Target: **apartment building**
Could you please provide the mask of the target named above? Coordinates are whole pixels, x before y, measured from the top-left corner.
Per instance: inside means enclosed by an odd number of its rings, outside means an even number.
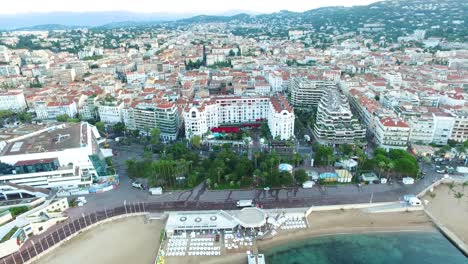
[[[103,98],[98,99],[96,103],[98,111],[99,116],[101,121],[102,122],[106,124],[111,125],[121,122],[123,122],[122,109],[124,108],[124,104],[121,100],[114,98],[110,96],[107,96]]]
[[[270,108],[267,118],[270,131],[273,138],[283,140],[288,140],[294,138],[294,128],[295,116],[292,108],[287,101],[282,95],[280,95],[271,97],[269,102]]]
[[[434,119],[431,113],[421,115],[420,117],[414,117],[408,120],[408,124],[410,127],[410,131],[409,142],[417,144],[429,144],[433,142],[434,134]]]
[[[20,75],[20,69],[18,66],[14,65],[0,65],[0,76],[15,76]]]
[[[160,130],[160,137],[164,142],[176,140],[178,135],[180,126],[179,115],[176,105],[167,101],[161,100],[154,101],[152,100],[145,100],[143,101],[137,101],[133,103],[129,107],[124,110],[124,122],[128,129],[133,130],[138,130],[142,133],[150,133],[151,129],[158,127]]]
[[[0,91],[0,110],[10,110],[16,112],[22,111],[23,110],[27,108],[27,105],[24,94],[22,91],[10,90],[6,91]]]
[[[47,120],[56,119],[60,115],[67,115],[72,118],[76,116],[78,112],[76,103],[74,101],[60,102],[55,101],[53,102],[37,102],[35,107],[36,115],[38,119]]]
[[[333,145],[359,143],[364,143],[366,133],[366,129],[360,124],[358,120],[353,117],[347,98],[336,89],[330,89],[324,92],[317,109],[316,121],[313,132],[316,140],[322,144]]]
[[[410,128],[408,124],[403,120],[399,118],[383,117],[385,118],[378,119],[376,124],[375,141],[378,146],[386,150],[395,149],[401,149],[406,150],[409,137],[410,133]]]
[[[233,96],[217,97],[204,101],[194,102],[184,109],[183,113],[185,125],[185,132],[187,139],[195,135],[201,136],[213,128],[223,125],[228,125],[237,126],[246,123],[257,123],[267,119],[272,136],[284,140],[293,137],[294,133],[294,113],[290,105],[282,95],[270,97],[265,96],[251,97],[245,97]]]
[[[453,114],[455,117],[455,119],[450,139],[459,142],[463,142],[467,140],[468,140],[468,112],[466,111],[461,110],[459,111],[454,111]]]
[[[294,107],[299,109],[311,111],[318,106],[321,98],[325,91],[329,89],[336,89],[336,82],[332,81],[324,80],[312,80],[305,78],[300,77],[296,77],[291,79],[290,83],[291,99],[291,103]]]
[[[8,48],[6,46],[0,45],[0,62],[6,62],[4,63],[10,62],[10,58]]]
[[[131,72],[126,74],[127,83],[131,84],[135,84],[142,85],[146,82],[147,78],[147,75],[143,72]]]
[[[203,136],[204,133],[208,132],[210,128],[217,127],[219,126],[219,116],[218,105],[215,100],[210,100],[202,102],[196,102],[184,110],[183,114],[185,126],[185,133],[187,140],[193,136]]]
[[[448,141],[449,138],[451,137],[453,128],[455,123],[455,117],[448,113],[440,112],[436,112],[438,113],[433,113],[434,125],[434,132],[433,143],[439,145],[446,145]]]
[[[76,79],[76,76],[75,69],[71,68],[72,69],[66,69],[58,67],[54,67],[49,69],[49,75],[53,77],[54,81],[64,84],[72,82]]]
[[[78,112],[82,120],[90,120],[97,119],[98,115],[98,111],[96,103],[97,99],[96,95],[92,95],[87,97],[84,101],[79,107]]]

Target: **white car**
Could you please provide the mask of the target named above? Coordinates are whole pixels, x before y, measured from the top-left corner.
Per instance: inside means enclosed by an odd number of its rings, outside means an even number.
[[[87,201],[85,197],[83,196],[79,197],[77,197],[77,201],[82,203],[85,204],[87,203]]]
[[[402,179],[403,184],[407,185],[411,185],[414,184],[414,178],[408,177],[406,177]]]
[[[270,189],[270,187],[264,187],[264,191],[269,191]]]
[[[144,189],[143,184],[138,182],[132,182],[132,187],[140,189]]]

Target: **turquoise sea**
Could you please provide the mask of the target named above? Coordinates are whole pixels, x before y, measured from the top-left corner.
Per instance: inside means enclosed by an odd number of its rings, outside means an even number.
[[[341,235],[335,235],[312,238],[272,248],[264,252],[268,264],[371,264],[468,264],[468,259],[440,233],[436,232],[400,232],[398,233],[384,233]]]

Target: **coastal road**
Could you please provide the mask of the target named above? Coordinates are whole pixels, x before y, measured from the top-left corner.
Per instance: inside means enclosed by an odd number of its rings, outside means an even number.
[[[131,146],[113,146],[119,153],[114,159],[115,168],[120,177],[120,186],[115,190],[103,193],[87,195],[88,203],[82,207],[69,209],[69,216],[74,217],[89,213],[121,206],[125,203],[129,204],[141,202],[149,203],[158,202],[213,202],[221,204],[231,204],[242,199],[251,199],[268,207],[297,207],[341,204],[387,202],[401,200],[404,194],[417,194],[438,179],[444,175],[436,173],[434,164],[421,164],[421,168],[426,174],[424,178],[411,185],[404,185],[400,183],[388,184],[372,184],[359,187],[355,185],[321,186],[315,186],[309,189],[295,188],[272,189],[266,192],[262,189],[252,190],[207,190],[203,184],[189,190],[168,192],[158,196],[152,196],[146,191],[139,190],[131,187],[131,179],[126,175],[125,161],[132,158],[141,159],[143,152],[142,148]]]

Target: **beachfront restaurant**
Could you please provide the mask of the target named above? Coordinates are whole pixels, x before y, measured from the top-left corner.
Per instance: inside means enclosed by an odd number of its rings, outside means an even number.
[[[235,211],[229,212],[221,210],[209,211],[185,212],[170,212],[166,226],[166,234],[169,236],[177,232],[200,231],[214,231],[233,230],[237,227],[254,229],[263,227],[266,223],[266,214],[262,209],[252,207],[248,208],[245,208],[239,211]]]
[[[266,225],[266,214],[262,209],[250,207],[237,211],[208,211],[186,212],[170,212],[166,226],[166,233],[168,239],[163,251],[164,256],[220,256],[222,251],[223,243],[226,250],[243,251],[248,250],[252,250],[253,241],[260,232],[259,230]]]

